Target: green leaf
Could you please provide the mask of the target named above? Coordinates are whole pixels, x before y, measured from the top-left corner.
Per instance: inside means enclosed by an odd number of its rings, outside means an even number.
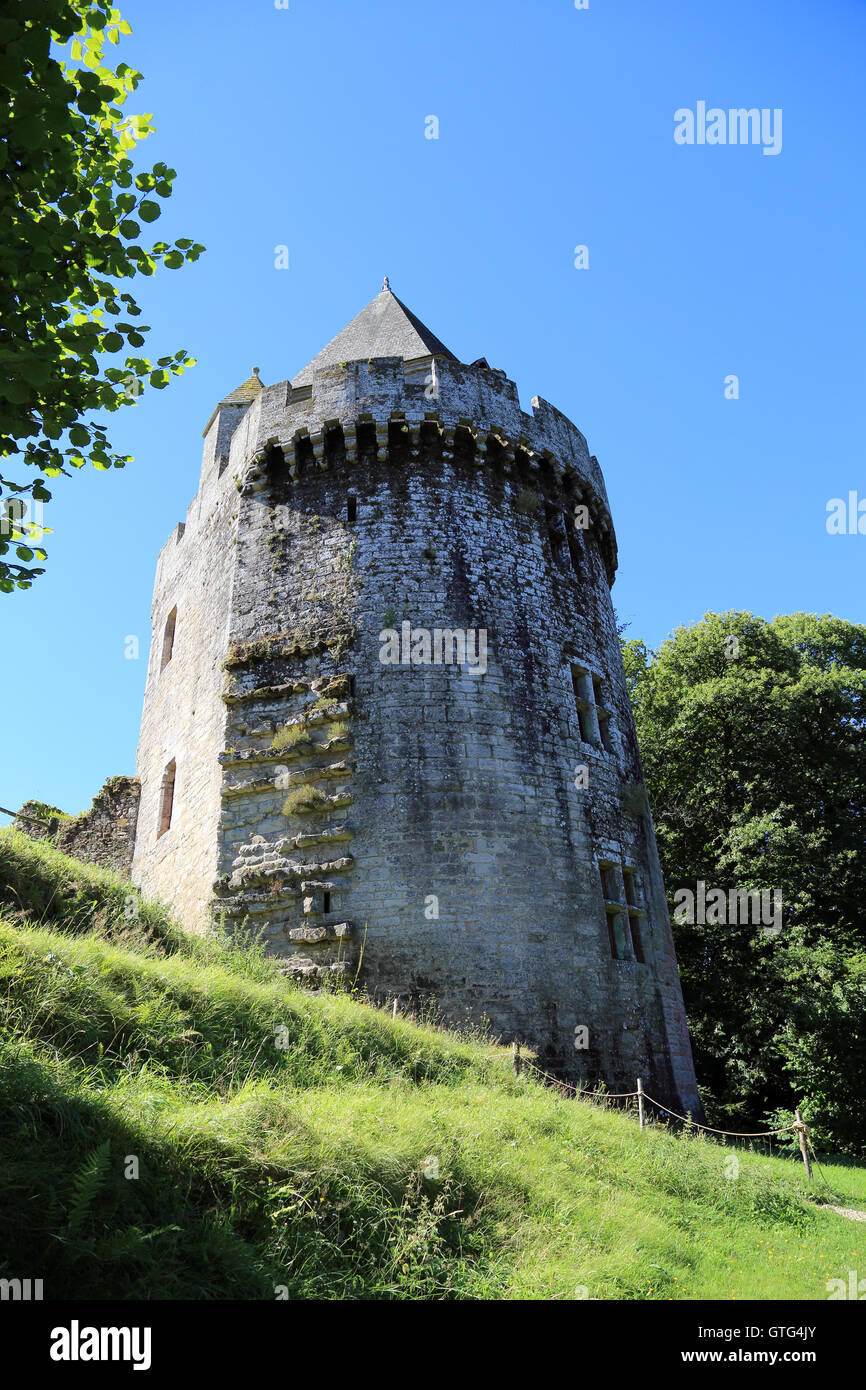
[[[138,214],[144,222],[149,223],[158,219],[161,214],[161,209],[159,204],[149,200],[145,200],[140,205],[138,209]]]

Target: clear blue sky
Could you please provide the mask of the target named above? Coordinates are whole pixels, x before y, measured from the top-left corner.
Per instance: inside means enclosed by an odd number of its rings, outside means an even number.
[[[136,459],[125,471],[58,479],[45,522],[53,526],[48,573],[29,591],[0,597],[3,660],[0,804],[15,807],[32,795],[74,812],[85,807],[108,775],[134,771],[156,555],[197,488],[202,429],[214,404],[259,365],[266,384],[292,375],[378,291],[386,272],[396,293],[466,362],[483,355],[517,382],[524,409],[538,393],[567,413],[585,433],[606,476],[622,560],[613,599],[631,634],[657,645],[671,629],[712,609],[743,608],[765,616],[802,609],[862,621],[866,536],[828,536],[826,501],[866,487],[864,460],[864,195],[866,8],[862,0],[729,0],[723,4],[595,0],[582,12],[569,0],[291,0],[287,11],[268,0],[118,0],[134,32],[114,53],[146,75],[128,110],[154,112],[157,131],[138,151],[142,167],[162,159],[179,171],[174,194],[154,234],[194,236],[209,248],[198,264],[137,283],[152,358],[184,346],[199,360],[192,372],[112,419],[113,445]],[[678,146],[673,139],[675,110],[711,106],[783,109],[783,151],[771,157],[755,146]],[[290,270],[274,269],[274,247],[289,246]],[[724,378],[740,377],[740,400],[725,400]],[[124,659],[126,636],[140,637],[141,659]],[[575,245],[589,246],[589,269],[573,268]],[[426,116],[439,117],[439,140],[424,138]]]

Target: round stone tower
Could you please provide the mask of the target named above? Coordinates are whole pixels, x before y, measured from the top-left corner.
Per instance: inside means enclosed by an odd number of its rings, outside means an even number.
[[[639,1074],[647,1090],[677,1109],[699,1109],[678,973],[610,597],[617,549],[602,473],[578,428],[540,397],[523,413],[514,384],[484,360],[462,365],[389,290],[382,291],[295,379],[264,388],[256,373],[218,406],[207,426],[200,492],[160,557],[154,603],[154,632],[137,769],[142,786],[133,877],[199,930],[213,913],[260,930],[289,973],[310,980],[355,973],[379,999],[398,997],[404,1010],[430,999],[454,1023],[488,1021],[498,1036],[527,1042],[557,1074],[631,1091]]]

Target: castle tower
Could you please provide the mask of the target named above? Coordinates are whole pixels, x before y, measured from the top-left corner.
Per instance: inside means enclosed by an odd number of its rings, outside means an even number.
[[[465,366],[389,291],[383,291],[294,379],[264,388],[257,373],[218,405],[206,427],[199,491],[159,557],[153,607],[153,636],[138,758],[141,794],[132,877],[145,891],[169,901],[189,927],[203,930],[213,913],[260,930],[289,973],[311,981],[354,972],[378,998],[434,999],[450,1020],[490,1021],[496,1033],[530,1043],[559,1074],[631,1091],[640,1074],[647,1090],[677,1109],[699,1107],[676,961],[610,597],[618,559],[603,477],[578,428],[541,398],[524,414],[514,384],[482,359]]]

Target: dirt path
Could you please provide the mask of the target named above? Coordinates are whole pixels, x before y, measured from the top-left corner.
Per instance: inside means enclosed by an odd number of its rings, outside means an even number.
[[[846,1218],[857,1221],[866,1222],[866,1211],[842,1207],[827,1203],[818,1204],[825,1209],[829,1209]]]

